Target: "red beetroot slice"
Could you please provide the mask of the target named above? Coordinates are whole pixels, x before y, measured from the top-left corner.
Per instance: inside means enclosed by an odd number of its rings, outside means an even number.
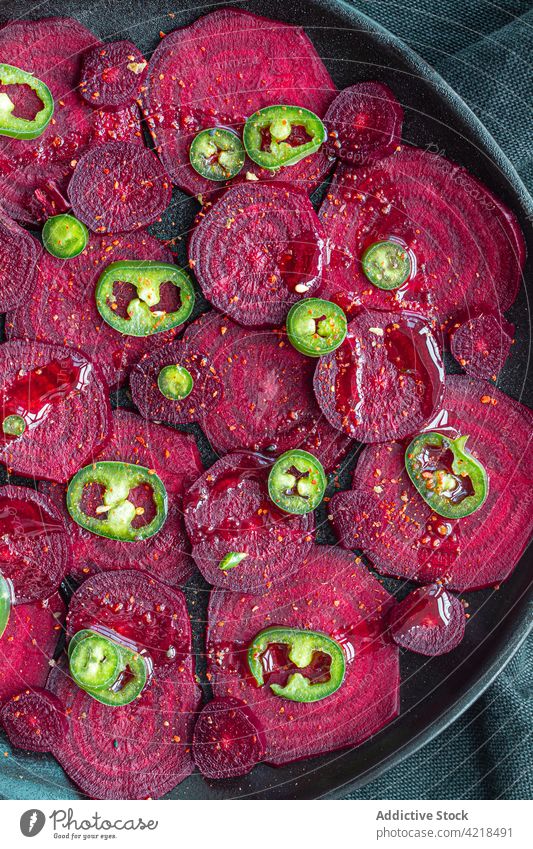
[[[213,358],[213,367],[221,380],[222,387],[221,402],[204,418],[203,427],[214,449],[223,454],[242,448],[278,455],[291,448],[301,448],[316,455],[328,471],[342,459],[350,444],[349,438],[335,430],[322,415],[314,396],[312,383],[315,361],[302,355],[292,347],[281,331],[244,330],[228,320],[223,344],[219,345]]]
[[[124,336],[104,322],[97,309],[94,294],[98,278],[107,265],[112,262],[131,259],[173,262],[173,253],[156,239],[144,232],[128,234],[103,236],[91,234],[87,247],[78,257],[64,261],[45,252],[41,255],[36,284],[30,298],[6,318],[6,332],[10,338],[19,337],[57,342],[85,351],[101,367],[110,386],[114,387],[124,382],[132,365],[138,361],[144,352],[164,344],[175,337],[175,330],[144,338]]]
[[[282,512],[269,500],[267,483],[272,461],[262,456],[245,452],[239,452],[218,460],[187,492],[184,501],[185,526],[193,547],[192,554],[202,574],[211,584],[231,590],[262,593],[272,585],[278,583],[298,570],[310,548],[314,533],[314,518],[312,513],[299,516]],[[236,567],[226,570],[220,569],[220,562],[232,552],[247,554]]]
[[[514,214],[481,183],[461,167],[440,156],[417,149],[405,149],[369,167],[352,169],[340,163],[319,213],[330,244],[330,263],[324,270],[319,296],[333,300],[351,314],[360,307],[383,309],[407,309],[423,313],[442,322],[463,314],[471,315],[486,309],[504,311],[515,301],[526,251],[523,236]],[[397,290],[384,290],[372,285],[362,271],[360,260],[365,249],[371,244],[392,237],[402,241],[416,259],[416,272]]]
[[[194,570],[194,563],[189,553],[190,548],[183,525],[182,494],[203,471],[201,460],[193,437],[164,426],[146,422],[134,414],[123,410],[113,412],[112,437],[102,452],[93,459],[97,462],[102,460],[121,461],[137,464],[155,470],[165,485],[168,496],[168,516],[161,530],[151,538],[135,543],[113,540],[98,536],[82,528],[70,518],[65,505],[65,487],[55,484],[41,485],[57,505],[68,525],[73,551],[71,574],[81,581],[98,572],[133,569],[148,573],[165,584],[176,585],[188,579]]]
[[[157,221],[170,203],[171,195],[171,185],[158,160],[152,152],[135,143],[112,141],[88,151],[80,159],[69,185],[68,194],[74,214],[95,233],[127,232],[145,227]]]
[[[71,552],[67,529],[61,513],[45,495],[25,487],[5,486],[0,488],[0,574],[12,582],[16,604],[46,599],[56,591],[65,575],[70,570]]]
[[[464,608],[460,600],[439,584],[433,584],[416,589],[392,609],[389,619],[391,634],[396,644],[411,651],[427,656],[437,656],[455,649],[463,639],[466,621]]]
[[[444,385],[444,369],[437,342],[423,318],[408,312],[397,313],[365,311],[349,322],[347,338],[337,350],[319,359],[315,372],[314,387],[318,403],[331,425],[362,442],[378,442],[415,433],[440,407]]]
[[[144,77],[147,65],[145,58],[131,41],[121,40],[94,47],[86,51],[82,59],[80,93],[84,100],[92,106],[108,110],[116,110],[132,104],[137,100]]]
[[[54,98],[55,109],[53,120],[41,136],[30,141],[0,137],[0,192],[3,208],[17,220],[35,223],[62,211],[68,183],[79,158],[86,149],[111,139],[141,142],[142,138],[138,109],[130,107],[111,115],[90,108],[78,93],[81,57],[86,50],[100,43],[96,36],[72,18],[54,18],[12,21],[0,29],[0,53],[2,61],[29,71],[48,85]],[[39,106],[32,94],[20,87],[11,91],[18,113],[31,119]]]
[[[38,260],[42,250],[37,240],[0,210],[0,312],[6,312],[13,309],[28,299],[33,289],[36,277]]]
[[[61,621],[65,611],[60,595],[56,594],[47,600],[12,607],[8,624],[0,640],[0,702],[18,693],[22,690],[37,687],[44,687],[62,628]]]
[[[195,725],[192,751],[195,765],[206,779],[225,779],[243,776],[252,770],[263,758],[266,746],[264,736],[255,716],[247,705],[237,699],[226,698],[212,700],[202,710]]]
[[[503,367],[509,354],[512,343],[515,328],[500,315],[486,313],[468,320],[454,328],[450,336],[451,353],[464,369],[467,374],[473,377],[495,380]]]
[[[133,799],[160,798],[193,772],[193,764],[190,746],[192,739],[194,722],[200,701],[200,693],[190,668],[157,671],[140,698],[123,707],[111,707],[101,704],[75,685],[65,668],[58,666],[51,673],[46,685],[68,709],[69,729],[60,747],[54,751],[54,755],[72,780],[86,795],[96,799]]]
[[[196,173],[189,162],[189,148],[198,131],[215,126],[231,127],[240,133],[247,117],[262,107],[283,103],[304,106],[322,117],[336,92],[334,85],[315,49],[303,30],[235,9],[220,9],[204,16],[191,25],[167,34],[155,51],[149,64],[144,103],[149,125],[165,168],[176,185],[193,194],[211,192],[215,185]],[[321,150],[293,166],[279,169],[276,173],[262,169],[247,159],[241,174],[244,179],[250,174],[271,180],[280,178],[309,191],[318,185],[329,169],[331,163]]]
[[[64,707],[57,697],[43,688],[37,687],[31,690],[27,689],[11,697],[0,709],[0,723],[3,727],[11,744],[17,748],[38,752],[53,752],[60,746],[68,730],[68,723]]]
[[[257,183],[232,187],[198,220],[189,243],[189,261],[206,297],[216,307],[244,326],[259,326],[282,324],[290,307],[303,297],[312,293],[320,280],[324,253],[324,235],[322,227],[307,195],[284,184]]]
[[[134,646],[139,651],[146,651],[150,657],[157,677],[162,666],[174,671],[179,667],[184,667],[192,675],[193,663],[191,653],[191,630],[184,597],[179,590],[172,589],[145,574],[131,570],[126,570],[119,572],[104,572],[88,579],[74,594],[71,600],[67,620],[67,635],[69,639],[81,629],[105,629],[114,633]]]
[[[21,436],[12,436],[0,431],[0,462],[17,474],[65,482],[82,466],[93,458],[108,436],[110,424],[110,408],[106,384],[98,367],[79,352],[62,346],[33,342],[13,341],[0,345],[0,405],[1,421],[12,415],[23,418],[26,426]]]
[[[437,516],[421,498],[408,477],[404,461],[406,443],[393,442],[365,448],[360,456],[353,480],[352,490],[335,494],[330,504],[334,527],[343,547],[364,550],[381,573],[428,583],[441,579],[451,588],[461,592],[498,584],[510,575],[524,550],[533,530],[533,466],[530,446],[533,416],[529,410],[486,383],[459,376],[448,376],[443,402],[445,412],[425,428],[430,431],[451,428],[450,434],[469,434],[468,448],[486,468],[489,479],[489,494],[483,506],[472,515],[454,521]]]
[[[229,321],[214,311],[210,311],[189,325],[181,339],[170,343],[153,352],[147,352],[134,369],[130,377],[130,384],[133,400],[143,417],[173,424],[189,423],[193,421],[203,422],[204,417],[222,397],[222,382],[213,364],[215,354],[221,345],[228,330]],[[176,365],[187,369],[193,380],[193,390],[183,400],[171,400],[162,394],[158,385],[158,378],[161,370],[170,365]]]
[[[324,119],[327,130],[327,139],[325,146],[328,153],[351,165],[367,165],[392,154],[400,142],[403,118],[403,109],[387,85],[377,82],[362,82],[343,89],[329,106]]]
[[[399,712],[399,682],[398,651],[387,633],[386,615],[392,599],[363,566],[355,564],[353,555],[329,546],[315,546],[300,572],[262,598],[219,590],[212,591],[208,617],[207,652],[214,693],[217,698],[233,697],[244,701],[254,713],[266,737],[266,762],[278,765],[360,743],[394,718]],[[247,669],[247,649],[252,640],[267,624],[315,630],[328,634],[341,643],[346,653],[346,674],[342,686],[328,698],[311,704],[288,701],[274,695],[267,685],[259,688]]]

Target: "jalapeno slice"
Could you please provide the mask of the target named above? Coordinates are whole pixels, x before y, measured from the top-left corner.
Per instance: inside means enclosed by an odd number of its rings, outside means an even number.
[[[369,246],[364,252],[361,259],[362,268],[365,275],[374,286],[386,290],[392,290],[401,287],[412,274],[412,260],[409,251],[398,242],[391,240],[377,242]]]
[[[446,518],[457,519],[470,515],[479,509],[487,498],[489,486],[488,476],[484,466],[466,450],[467,434],[451,439],[437,432],[427,432],[419,435],[412,440],[405,453],[405,464],[409,477],[419,493],[435,513]]]
[[[191,280],[184,271],[171,264],[152,261],[127,260],[111,263],[100,276],[96,288],[96,305],[103,319],[112,327],[124,335],[143,337],[166,331],[183,323],[190,315],[194,305],[195,296]],[[168,304],[178,301],[177,309],[168,309]],[[125,304],[123,309],[121,303]]]
[[[248,157],[263,168],[274,170],[284,166],[291,166],[318,150],[327,137],[324,125],[318,116],[309,110],[298,106],[286,105],[276,105],[262,108],[247,119],[243,133],[243,140]]]
[[[83,223],[73,216],[68,214],[60,214],[47,219],[42,230],[42,238],[45,249],[52,255],[58,258],[66,259],[76,257],[86,248],[89,236],[88,229]]]
[[[258,633],[248,649],[248,664],[250,671],[259,687],[265,685],[265,674],[272,674],[272,659],[268,657],[271,647],[288,647],[287,658],[282,668],[289,671],[287,682],[283,686],[278,683],[269,683],[270,688],[275,695],[297,702],[313,702],[321,700],[335,693],[343,683],[346,667],[345,655],[341,646],[336,640],[322,633],[308,630],[286,627],[270,627]]]
[[[46,84],[29,73],[19,68],[6,64],[0,64],[0,83],[5,86],[27,86],[34,92],[41,103],[42,107],[31,120],[15,116],[16,106],[7,92],[0,92],[0,135],[21,139],[33,139],[39,137],[46,129],[54,113],[54,103],[52,95]]]
[[[6,416],[2,423],[2,429],[4,434],[15,437],[20,436],[26,431],[26,423],[23,417],[15,414]]]
[[[194,381],[192,375],[185,367],[175,364],[164,366],[160,371],[157,380],[158,387],[162,395],[166,398],[172,400],[183,400],[191,393],[194,385]]]
[[[274,464],[270,472],[268,480],[268,489],[271,500],[279,507],[286,512],[296,514],[304,514],[312,511],[321,503],[327,484],[327,479],[322,465],[318,459],[308,452],[300,449],[293,449],[280,456]]]
[[[219,563],[219,568],[223,571],[227,571],[234,568],[240,564],[244,559],[248,557],[248,554],[244,552],[230,552],[225,555]]]
[[[191,164],[195,171],[205,178],[214,181],[224,181],[235,177],[242,169],[245,159],[245,150],[241,141],[237,134],[231,130],[219,127],[202,130],[194,139],[190,146],[189,155]]]
[[[152,537],[160,530],[166,519],[168,507],[166,489],[162,481],[154,471],[134,464],[110,461],[102,461],[82,468],[72,479],[68,487],[66,499],[67,508],[72,518],[82,527],[97,535],[128,542],[134,542]],[[148,488],[151,492],[151,499],[146,503],[146,492],[143,494],[147,507],[136,507],[130,496],[138,488]]]
[[[107,636],[91,630],[82,630],[74,635],[68,647],[69,665],[72,678],[78,686],[98,701],[109,706],[121,706],[129,704],[141,694],[145,687],[149,678],[151,666],[148,658],[138,652]]]
[[[121,657],[118,646],[110,640],[98,634],[94,633],[77,643],[70,656],[70,669],[72,676],[78,685],[84,689],[99,689],[112,684],[117,679]]]
[[[0,638],[3,634],[9,621],[12,601],[12,586],[10,581],[8,581],[0,572]]]
[[[293,347],[305,355],[312,357],[319,357],[331,352],[340,346],[346,337],[347,329],[347,320],[344,311],[335,303],[325,300],[314,298],[309,298],[298,302],[292,306],[288,314],[286,322],[287,335]]]

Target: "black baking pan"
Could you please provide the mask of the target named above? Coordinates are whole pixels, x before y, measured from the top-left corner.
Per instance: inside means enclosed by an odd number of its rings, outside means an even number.
[[[104,40],[130,38],[148,55],[159,41],[159,33],[183,26],[218,6],[232,5],[305,27],[339,89],[361,80],[381,80],[389,85],[405,109],[404,139],[409,143],[437,151],[467,167],[509,205],[517,215],[527,238],[529,259],[520,295],[508,317],[517,324],[516,343],[497,384],[504,392],[533,407],[533,379],[528,371],[531,337],[530,293],[533,250],[533,203],[513,167],[473,113],[445,82],[402,42],[349,4],[338,0],[301,0],[201,5],[170,0],[59,0],[31,5],[25,0],[4,0],[0,4],[1,20],[64,15],[75,17]],[[526,554],[509,580],[501,588],[468,594],[470,620],[464,641],[453,653],[432,659],[406,654],[402,655],[401,716],[361,746],[279,768],[260,766],[244,779],[211,783],[194,774],[166,797],[176,799],[283,798],[309,798],[339,796],[370,781],[440,733],[476,700],[502,669],[525,638],[531,626],[531,555]],[[49,757],[13,752],[17,769],[4,779],[0,768],[0,783],[7,798],[82,798]],[[198,204],[176,190],[170,212],[157,234],[169,238],[189,230]],[[203,669],[202,642],[208,587],[199,580],[187,588],[200,675]],[[202,436],[198,438],[207,464],[215,459]],[[119,402],[128,404],[126,395]]]

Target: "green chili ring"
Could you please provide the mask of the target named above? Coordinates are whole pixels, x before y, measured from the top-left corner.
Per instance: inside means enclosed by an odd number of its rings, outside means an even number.
[[[405,465],[410,479],[420,495],[435,513],[448,519],[460,519],[475,513],[484,503],[489,493],[489,482],[487,472],[483,465],[466,450],[467,434],[453,440],[437,432],[421,433],[412,440],[405,452]],[[430,448],[451,452],[452,458],[451,469],[445,468],[429,471],[424,454]],[[469,489],[464,485],[468,482]]]
[[[158,375],[157,381],[158,389],[164,397],[170,400],[183,400],[192,392],[194,385],[194,380],[190,372],[184,367],[177,364],[171,364],[162,368]]]
[[[245,161],[245,149],[238,135],[230,129],[218,127],[201,131],[192,141],[189,152],[190,163],[196,172],[206,179],[214,181],[225,181],[233,178],[241,171]]]
[[[90,234],[85,224],[70,214],[60,214],[47,219],[42,230],[43,244],[48,253],[57,258],[68,259],[76,257],[86,248]]]
[[[302,107],[287,105],[274,105],[259,110],[247,119],[243,132],[243,141],[249,158],[264,169],[275,170],[283,166],[291,166],[317,151],[326,139],[326,130],[320,118],[314,113]],[[302,127],[310,138],[308,142],[292,146],[287,142],[294,126]],[[269,132],[269,143],[265,148],[264,135]]]
[[[95,296],[98,310],[103,319],[113,328],[124,335],[144,337],[169,330],[180,325],[188,319],[194,306],[195,298],[192,282],[186,272],[172,264],[153,261],[128,260],[111,263],[102,273],[97,283]],[[137,297],[132,298],[127,307],[128,319],[116,314],[114,288],[115,282],[130,283],[137,291]],[[175,286],[180,292],[181,305],[179,309],[171,312],[159,311],[155,308],[160,301],[160,289],[165,282]]]
[[[315,298],[310,298],[299,301],[292,306],[288,314],[286,322],[287,335],[294,348],[304,355],[312,357],[320,357],[337,349],[345,339],[347,332],[347,320],[344,311],[336,304],[326,300]]]
[[[271,500],[280,508],[286,512],[294,514],[304,514],[312,511],[321,503],[327,484],[327,478],[322,465],[318,459],[308,452],[300,449],[294,449],[286,452],[279,457],[273,465],[268,477],[268,490]]]
[[[96,700],[110,706],[121,706],[131,703],[141,694],[145,687],[149,676],[149,668],[147,659],[141,654],[102,634],[91,630],[83,630],[76,633],[70,641],[68,649],[69,665],[72,678],[78,686]],[[100,681],[98,686],[91,687],[86,685],[79,673],[78,659],[89,641],[98,641],[103,650],[116,657],[117,663],[114,673],[106,682]],[[127,670],[127,675],[122,676]]]
[[[270,645],[280,644],[289,646],[288,658],[297,668],[304,669],[310,666],[316,653],[324,653],[330,656],[329,680],[321,683],[312,683],[307,677],[297,672],[291,674],[285,686],[270,683],[270,688],[275,695],[297,702],[313,702],[321,700],[335,693],[343,683],[346,669],[346,659],[341,645],[334,639],[323,633],[287,627],[270,627],[258,633],[249,647],[247,656],[249,669],[258,686],[264,686],[264,673],[261,657]]]
[[[71,480],[67,489],[66,502],[68,511],[73,520],[82,527],[96,535],[128,542],[135,542],[152,537],[160,530],[166,520],[168,509],[168,501],[166,489],[162,481],[154,471],[134,464],[109,461],[102,461],[82,468]],[[157,514],[150,522],[137,528],[132,527],[132,523],[138,514],[137,509],[128,499],[129,494],[136,487],[145,484],[150,485]],[[104,487],[103,504],[97,507],[103,518],[89,516],[81,507],[85,485],[98,484]]]
[[[29,73],[17,67],[7,64],[0,64],[0,82],[4,85],[21,85],[28,86],[36,95],[42,104],[42,107],[31,120],[14,116],[15,105],[4,91],[0,93],[0,135],[18,139],[33,139],[39,137],[45,131],[51,120],[54,112],[54,101],[50,90],[46,84]]]
[[[10,581],[8,580],[0,573],[0,638],[6,630],[9,621],[12,603],[12,586]]]
[[[361,258],[362,270],[369,281],[378,288],[385,290],[395,290],[404,284],[412,274],[412,261],[410,253],[403,245],[393,240],[386,240],[373,243],[364,252]]]

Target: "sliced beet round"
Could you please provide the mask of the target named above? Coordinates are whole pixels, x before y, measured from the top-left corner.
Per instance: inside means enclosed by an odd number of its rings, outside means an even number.
[[[387,633],[387,611],[393,600],[363,566],[354,562],[354,556],[330,546],[314,546],[298,574],[260,598],[221,590],[212,591],[208,617],[207,650],[209,670],[215,698],[235,698],[245,702],[254,713],[266,737],[265,762],[281,764],[360,743],[395,717],[399,709],[399,682],[398,651]],[[267,684],[259,688],[247,667],[247,650],[254,637],[265,628],[265,624],[320,631],[341,643],[346,655],[346,671],[344,681],[335,693],[313,704],[288,701],[275,695]]]
[[[130,377],[130,384],[133,400],[143,417],[173,424],[182,424],[194,421],[203,422],[204,416],[221,400],[223,388],[221,379],[213,364],[217,350],[222,344],[230,322],[212,310],[190,324],[181,339],[167,344],[159,350],[147,352],[134,369]],[[163,369],[173,366],[187,370],[193,382],[191,392],[182,398],[171,398],[164,394],[160,385],[160,376]]]
[[[330,244],[330,262],[324,270],[319,296],[334,301],[351,314],[362,306],[368,309],[409,309],[446,323],[459,316],[497,309],[504,311],[514,302],[518,291],[525,254],[524,238],[514,214],[481,183],[464,169],[441,156],[417,149],[404,149],[368,167],[352,169],[340,163],[319,213]],[[411,275],[400,288],[386,290],[373,285],[363,273],[361,261],[364,252],[371,244],[392,238],[402,244],[413,256]]]
[[[163,527],[153,537],[137,542],[124,542],[99,536],[84,529],[70,518],[65,505],[65,487],[57,484],[41,484],[41,488],[48,493],[59,509],[68,527],[73,550],[71,574],[80,581],[102,571],[140,570],[169,585],[177,585],[188,579],[194,570],[194,563],[190,555],[190,548],[183,524],[182,499],[183,493],[204,470],[193,436],[156,424],[144,421],[135,414],[122,410],[115,410],[112,416],[112,436],[102,452],[94,456],[94,461],[120,461],[137,464],[155,471],[164,483],[168,498],[168,515]]]
[[[149,125],[164,166],[175,184],[192,194],[211,192],[214,184],[196,173],[189,162],[189,147],[199,131],[216,126],[230,127],[240,133],[247,118],[262,107],[283,103],[305,107],[322,117],[335,94],[335,87],[317,52],[302,29],[271,20],[240,10],[230,8],[217,10],[202,17],[191,25],[167,34],[155,51],[149,64],[144,103]],[[279,169],[276,173],[262,169],[247,159],[241,174],[259,178],[288,180],[310,191],[320,183],[331,164],[322,149],[293,166]]]
[[[121,260],[159,260],[163,262],[173,262],[173,254],[156,239],[145,233],[137,233],[105,236],[91,234],[86,249],[77,257],[64,261],[45,252],[41,255],[35,287],[30,297],[16,310],[6,317],[6,331],[8,336],[42,340],[64,344],[83,351],[100,365],[110,386],[114,387],[124,382],[132,365],[138,361],[144,352],[152,350],[174,338],[176,331],[172,330],[146,338],[123,336],[103,321],[97,309],[94,294],[98,277],[109,263]]]
[[[285,184],[256,183],[232,187],[198,221],[189,243],[189,261],[205,295],[214,306],[244,326],[260,326],[283,323],[289,309],[296,301],[313,292],[320,280],[325,249],[322,226],[306,194]]]
[[[68,730],[68,723],[64,707],[57,697],[44,688],[36,687],[31,690],[27,689],[12,696],[0,709],[0,723],[4,728],[10,742],[14,747],[36,752],[54,752],[59,748]]]
[[[61,623],[65,610],[64,605],[59,595],[55,594],[47,600],[12,607],[7,627],[0,639],[0,702],[13,696],[23,690],[44,687],[62,629]]]
[[[331,425],[362,442],[377,442],[414,433],[439,410],[444,386],[444,368],[437,342],[425,320],[415,314],[404,312],[361,311],[349,324],[346,338],[340,347],[330,354],[320,358],[315,371],[314,388],[318,403]]]
[[[54,750],[54,755],[72,780],[84,794],[95,799],[158,799],[193,772],[191,749],[194,722],[200,701],[200,691],[193,678],[191,655],[183,667],[157,672],[141,696],[126,706],[110,707],[100,703],[82,690],[72,681],[65,667],[57,666],[50,674],[47,686],[68,709],[69,728],[60,747]]]
[[[21,475],[65,482],[82,466],[92,458],[107,438],[110,426],[110,408],[106,384],[99,368],[81,353],[65,347],[37,342],[11,341],[0,346],[0,409],[2,424],[0,432],[0,462],[10,470]]]
[[[276,456],[291,448],[300,448],[314,454],[328,471],[332,469],[346,453],[350,443],[349,438],[333,428],[322,414],[315,399],[312,386],[315,361],[297,352],[281,331],[244,330],[228,320],[224,325],[227,329],[222,344],[217,347],[213,356],[212,365],[222,384],[221,400],[204,418],[203,427],[214,449],[223,454],[242,448],[267,453]]]
[[[81,65],[80,93],[83,99],[93,107],[111,110],[123,108],[135,102],[139,95],[141,86],[144,79],[147,65],[146,60],[139,50],[131,41],[122,40],[104,44],[96,45],[84,53]]]
[[[325,146],[328,153],[351,165],[368,165],[393,153],[400,142],[403,118],[403,109],[389,88],[384,84],[374,81],[358,83],[342,90],[330,105],[324,118],[327,131],[327,139]]]
[[[170,203],[171,185],[158,160],[153,153],[140,145],[130,142],[111,141],[104,145],[88,150],[79,160],[69,185],[68,194],[74,214],[95,233],[114,233],[127,232],[143,228],[157,221]]]
[[[67,619],[67,638],[71,639],[78,631],[85,629],[107,629],[139,650],[147,652],[154,667],[156,679],[163,667],[169,667],[172,671],[183,665],[191,672],[193,659],[190,655],[191,631],[184,596],[179,590],[172,589],[146,574],[131,570],[124,570],[120,572],[104,572],[88,579],[72,596]]]
[[[237,452],[217,461],[186,493],[184,501],[185,526],[192,544],[192,554],[201,572],[211,584],[233,590],[260,593],[297,571],[310,548],[314,533],[314,514],[297,515],[284,513],[268,498],[268,474],[273,462],[264,456],[247,452]],[[234,553],[241,556],[236,566],[228,569],[226,557]]]
[[[463,376],[448,376],[443,402],[443,412],[425,429],[458,435],[469,435],[468,448],[486,469],[489,481],[488,497],[480,509],[466,517],[455,520],[445,519],[434,514],[412,484],[405,468],[405,450],[408,443],[394,442],[366,447],[361,454],[353,477],[352,490],[336,494],[329,505],[334,527],[342,546],[365,551],[381,573],[428,583],[443,579],[448,588],[462,592],[499,584],[510,575],[524,550],[531,534],[533,464],[529,444],[533,416],[529,410],[485,382],[472,380]]]
[[[505,363],[511,348],[515,328],[500,315],[486,313],[477,316],[455,326],[450,335],[450,345],[452,354],[464,369],[467,374],[473,377],[495,380]]]
[[[428,656],[437,656],[455,649],[463,639],[466,621],[465,610],[460,600],[440,584],[433,584],[416,589],[392,609],[389,619],[391,634],[396,644],[411,651]]]
[[[37,271],[37,264],[42,250],[37,240],[8,216],[0,210],[0,312],[6,312],[13,309],[23,302],[27,301],[34,287]]]
[[[56,591],[65,575],[70,571],[71,552],[67,528],[60,512],[46,495],[25,487],[3,486],[0,490],[0,574],[12,582],[16,604],[46,599]]]
[[[211,701],[201,711],[195,725],[192,751],[195,765],[206,779],[225,779],[243,776],[252,770],[263,758],[266,746],[264,735],[253,712],[245,703],[233,698],[224,698]]]
[[[77,88],[80,76],[81,59],[85,51],[100,43],[98,38],[74,19],[54,17],[37,20],[15,20],[0,29],[0,54],[4,62],[29,71],[48,85],[54,98],[55,107],[53,120],[42,135],[32,140],[15,140],[0,136],[0,193],[4,209],[17,220],[33,224],[65,210],[59,205],[66,196],[69,181],[82,153],[90,147],[114,139],[142,142],[138,109],[130,107],[112,115],[90,107],[83,100]],[[32,119],[38,106],[22,86],[12,93],[18,112]]]

